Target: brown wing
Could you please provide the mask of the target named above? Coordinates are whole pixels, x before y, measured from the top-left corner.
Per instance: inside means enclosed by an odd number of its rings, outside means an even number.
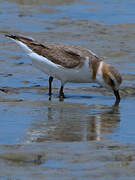
[[[10,35],[6,35],[6,36],[16,40],[20,41],[24,43],[31,49],[38,54],[42,56],[47,58],[48,60],[52,61],[52,62],[62,66],[66,68],[78,68],[82,66],[83,65],[87,55],[88,56],[89,56],[92,60],[94,56],[86,49],[83,49],[82,47],[74,45],[53,44],[47,44],[49,43],[41,44],[34,40],[26,37]]]
[[[40,45],[35,45],[34,43],[31,47],[32,50],[38,54],[45,57],[54,63],[55,63],[62,66],[66,68],[73,68],[82,66],[85,59],[85,56],[81,56],[74,48],[70,48],[66,46],[57,44],[45,44],[44,47]]]
[[[77,51],[76,48],[70,47],[70,45],[51,44],[46,43],[45,45],[41,44],[34,40],[26,37],[21,36],[9,35],[5,35],[8,37],[22,42],[28,46],[33,51],[42,56],[47,58],[48,60],[52,61],[52,62],[62,66],[66,68],[71,68],[80,67],[82,65],[85,58],[86,57],[82,57]]]

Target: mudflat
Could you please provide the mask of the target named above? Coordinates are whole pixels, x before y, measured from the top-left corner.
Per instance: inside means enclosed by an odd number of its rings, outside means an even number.
[[[135,103],[135,62],[134,53],[135,45],[134,41],[135,17],[134,11],[135,3],[127,1],[109,1],[109,3],[96,1],[77,1],[72,0],[65,2],[61,0],[50,1],[22,0],[4,1],[0,0],[0,5],[0,106],[0,180],[37,180],[43,179],[50,180],[54,179],[57,180],[82,179],[86,180],[101,179],[118,180],[134,179],[135,174],[135,170],[134,166],[135,162],[135,136],[134,127],[135,123],[134,119],[135,115],[134,107]],[[72,44],[76,44],[90,49],[105,61],[113,64],[120,72],[123,78],[123,82],[120,90],[120,94],[122,99],[118,108],[113,108],[114,100],[113,94],[105,89],[94,84],[67,84],[64,91],[66,96],[64,102],[59,102],[58,95],[59,83],[56,79],[53,84],[53,94],[51,102],[48,99],[48,77],[32,66],[31,62],[18,46],[4,37],[4,33],[14,33],[32,37],[41,42]]]

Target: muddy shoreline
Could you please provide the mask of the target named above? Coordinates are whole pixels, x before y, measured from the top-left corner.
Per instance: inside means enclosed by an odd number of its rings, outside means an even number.
[[[134,130],[135,124],[134,118],[135,114],[135,55],[134,51],[135,47],[134,39],[135,35],[134,31],[135,27],[135,14],[134,12],[135,2],[123,1],[96,1],[81,0],[77,1],[71,0],[67,2],[60,0],[50,1],[36,0],[21,0],[5,1],[1,0],[0,3],[0,180],[53,180],[94,180],[114,179],[125,180],[134,180],[135,174],[135,134]],[[53,95],[51,101],[48,101],[48,77],[32,66],[31,62],[18,46],[3,36],[8,33],[19,34],[32,37],[42,43],[46,42],[53,43],[76,44],[90,49],[105,61],[111,63],[118,69],[122,76],[123,82],[120,89],[121,101],[118,108],[113,107],[115,98],[111,92],[94,84],[67,84],[64,91],[66,96],[64,101],[60,102],[58,98],[58,93],[60,85],[58,80],[54,80],[53,85]]]
[[[133,179],[135,174],[135,170],[134,166],[135,162],[135,154],[134,152],[135,146],[130,144],[124,145],[123,144],[108,140],[102,141],[95,141],[87,143],[85,142],[79,142],[73,143],[69,142],[65,143],[58,142],[58,143],[49,142],[37,144],[29,145],[1,145],[0,148],[1,149],[0,156],[1,167],[0,170],[0,178],[13,180],[14,179],[35,179],[50,179],[50,177],[56,179],[69,179],[72,175],[72,179],[77,178],[81,178],[90,179],[94,178],[99,179],[112,179],[116,178],[129,179]]]

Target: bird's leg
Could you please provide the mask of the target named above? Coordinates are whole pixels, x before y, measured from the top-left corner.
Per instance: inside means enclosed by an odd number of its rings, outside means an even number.
[[[52,93],[52,87],[53,77],[51,75],[49,78],[49,97],[51,97]]]
[[[59,98],[61,102],[64,98],[65,98],[64,93],[63,91],[64,87],[62,84],[59,92]]]

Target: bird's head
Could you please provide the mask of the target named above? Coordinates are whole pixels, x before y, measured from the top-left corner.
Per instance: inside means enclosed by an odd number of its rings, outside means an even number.
[[[112,90],[113,91],[116,98],[117,103],[121,102],[120,101],[119,89],[121,82],[122,84],[122,79],[120,74],[111,64],[103,62],[104,61],[101,61],[98,69],[97,76],[97,81],[103,86]]]

